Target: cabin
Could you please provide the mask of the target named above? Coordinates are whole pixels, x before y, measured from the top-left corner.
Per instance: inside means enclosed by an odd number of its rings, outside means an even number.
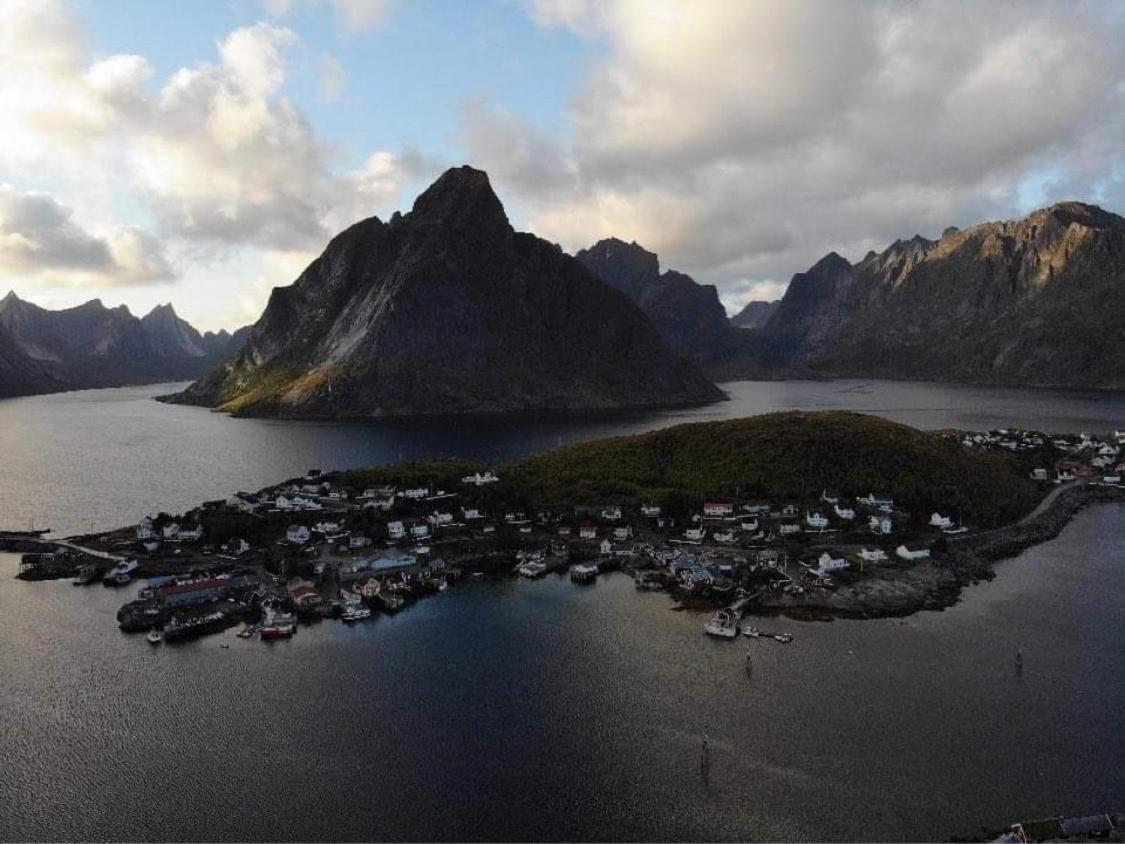
[[[181,526],[178,532],[177,540],[181,542],[188,542],[186,543],[198,542],[204,536],[204,528],[199,523],[187,526]]]
[[[632,528],[629,525],[623,526],[615,527],[613,531],[613,536],[616,541],[624,541],[630,539],[633,534]]]
[[[735,533],[731,530],[726,530],[724,531],[717,531],[713,533],[713,540],[720,543],[733,543],[735,540]]]
[[[579,532],[579,538],[583,540],[593,540],[597,539],[597,527],[590,525],[585,525],[580,527]]]
[[[487,471],[482,474],[478,472],[472,475],[461,478],[463,484],[472,485],[479,487],[489,484],[498,482],[500,478],[490,471]]]
[[[756,518],[749,520],[743,520],[740,524],[741,530],[752,533],[758,531],[760,526],[758,520]]]
[[[476,521],[482,519],[483,515],[478,508],[466,508],[462,507],[462,516],[465,521]]]
[[[641,504],[640,511],[643,516],[649,518],[655,518],[660,516],[662,511],[660,506],[652,504]]]
[[[410,527],[410,537],[415,540],[427,538],[430,534],[430,526],[424,523],[420,523]]]
[[[700,542],[706,537],[706,530],[702,528],[690,528],[685,530],[684,537],[687,541],[694,542]]]
[[[605,521],[620,521],[622,518],[622,511],[620,507],[615,505],[611,505],[603,508],[600,513],[600,518]]]
[[[805,521],[810,528],[817,530],[823,530],[828,526],[829,520],[819,512],[814,512],[812,513],[807,513]]]
[[[338,522],[328,522],[322,521],[313,526],[312,531],[329,538],[337,536],[341,532],[343,525]]]
[[[289,525],[286,534],[286,541],[291,544],[301,545],[307,543],[310,537],[310,533],[308,527],[304,525]]]
[[[180,525],[174,521],[165,525],[162,530],[162,535],[165,540],[177,540],[179,536]]]
[[[846,569],[850,564],[844,557],[825,550],[818,558],[818,565],[815,571],[817,575],[821,576]]]
[[[427,520],[434,528],[452,525],[454,520],[452,513],[436,511],[426,518]]]
[[[608,555],[612,554],[613,544],[608,538],[602,540],[599,546],[599,550],[602,555]]]
[[[842,520],[849,521],[854,520],[856,516],[855,510],[849,507],[836,503],[833,508],[836,516]]]
[[[791,536],[801,532],[801,525],[797,522],[786,522],[778,525],[778,532],[780,536]]]
[[[135,536],[137,540],[142,542],[156,538],[153,520],[148,517],[144,517],[135,529]]]
[[[413,500],[420,500],[430,496],[430,487],[416,487],[403,490],[399,494],[400,497]]]
[[[321,599],[320,593],[312,584],[303,581],[299,581],[288,588],[289,597],[293,600],[294,604],[300,609],[313,607],[319,604]]]
[[[742,505],[741,510],[744,513],[753,516],[764,516],[768,515],[770,511],[770,503],[757,501],[759,502],[750,502]]]
[[[709,501],[704,503],[703,508],[703,514],[705,518],[726,518],[733,515],[734,510],[733,505],[730,501]]]
[[[860,501],[875,509],[888,511],[893,509],[894,503],[892,496],[883,494],[869,493],[866,498],[861,498]]]
[[[788,504],[783,506],[780,512],[780,518],[796,518],[799,513],[799,508],[793,504]]]
[[[896,550],[896,555],[901,559],[909,561],[915,561],[928,558],[930,557],[930,551],[928,547],[922,545],[912,544],[901,544]]]
[[[862,548],[859,553],[859,557],[863,560],[869,562],[877,562],[884,561],[888,559],[886,552],[880,548],[869,549],[867,548]]]
[[[402,521],[396,520],[387,523],[387,529],[388,537],[392,540],[400,540],[406,537],[406,529],[404,524]]]
[[[1037,481],[1046,481],[1049,479],[1047,469],[1043,468],[1037,468],[1032,471],[1031,478]]]
[[[883,535],[890,535],[893,531],[893,522],[889,516],[871,516],[869,520],[869,529],[875,533]]]
[[[944,516],[937,512],[933,512],[930,518],[929,525],[943,530],[947,530],[952,528],[954,524],[952,518]]]

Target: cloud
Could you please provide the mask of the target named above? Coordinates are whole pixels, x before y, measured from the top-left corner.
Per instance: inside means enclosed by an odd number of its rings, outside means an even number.
[[[417,174],[418,154],[375,153],[354,173],[337,167],[338,151],[318,136],[302,111],[286,96],[287,54],[299,40],[293,30],[265,22],[235,30],[217,42],[215,60],[181,68],[160,82],[144,56],[115,55],[90,63],[80,31],[62,5],[46,3],[0,5],[4,44],[13,48],[0,53],[0,125],[5,126],[6,142],[0,150],[0,173],[47,171],[70,178],[77,190],[92,191],[100,179],[103,193],[125,194],[151,216],[163,237],[199,243],[296,251],[321,246],[337,230],[344,209],[359,216],[387,212],[397,197],[394,192]],[[372,19],[374,5],[336,3],[356,23]],[[327,68],[327,92],[339,91],[343,71],[334,60]]]
[[[143,230],[122,226],[103,235],[92,234],[73,220],[73,211],[46,194],[19,191],[9,185],[0,185],[0,274],[9,278],[34,279],[47,282],[84,283],[99,285],[138,285],[170,280],[174,274],[157,241]]]
[[[325,54],[320,57],[318,64],[319,75],[318,86],[321,99],[327,102],[336,102],[342,97],[346,84],[347,78],[345,70],[339,59],[330,54]]]
[[[389,17],[394,5],[394,0],[262,0],[262,6],[274,17],[285,17],[299,8],[313,8],[328,6],[345,29],[351,32],[364,32],[382,25]]]
[[[1125,155],[1119,140],[1125,133],[1125,17],[1110,3],[885,2],[741,2],[649,0],[530,0],[528,13],[542,26],[565,27],[596,43],[594,65],[570,104],[570,137],[562,140],[498,109],[470,102],[463,115],[463,136],[475,162],[495,173],[499,188],[515,193],[532,229],[574,250],[610,233],[660,251],[663,263],[737,292],[735,280],[787,278],[833,248],[855,258],[896,238],[1019,213],[1020,186],[1048,168],[1057,174],[1047,185],[1049,199],[1120,197]]]

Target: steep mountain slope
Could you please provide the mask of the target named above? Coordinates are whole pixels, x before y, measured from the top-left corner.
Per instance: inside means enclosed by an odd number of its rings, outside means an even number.
[[[796,275],[778,309],[760,331],[764,357],[774,367],[832,375],[853,375],[1035,385],[1125,388],[1125,219],[1091,205],[1064,203],[1034,212],[1020,221],[986,223],[962,230],[948,229],[937,242],[918,237],[894,243],[882,253],[870,253],[854,266],[832,253],[806,273]]]
[[[241,414],[296,416],[367,416],[638,407],[717,400],[723,395],[692,366],[674,355],[628,298],[594,278],[581,264],[548,242],[513,230],[484,173],[465,166],[449,170],[417,199],[411,212],[384,223],[373,216],[340,233],[290,287],[274,289],[265,312],[239,354],[173,400],[202,404]]]
[[[600,240],[588,249],[579,251],[575,257],[600,279],[628,295],[644,311],[665,341],[678,353],[702,365],[712,363],[730,354],[732,344],[726,312],[719,300],[715,286],[698,284],[687,275],[671,270],[661,273],[657,256],[635,243],[626,243],[616,238]]]
[[[0,301],[0,342],[3,364],[0,368],[0,393],[6,396],[196,378],[232,353],[232,334],[212,335],[209,341],[176,315],[170,305],[158,307],[141,320],[131,314],[126,307],[106,308],[99,299],[71,308],[54,312],[20,299],[12,292]]]
[[[752,301],[746,304],[741,311],[730,319],[730,324],[734,327],[751,329],[760,327],[765,324],[775,311],[780,300],[774,301]]]

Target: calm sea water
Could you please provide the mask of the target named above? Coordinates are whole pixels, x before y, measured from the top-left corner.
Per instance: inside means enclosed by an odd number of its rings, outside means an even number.
[[[697,408],[623,415],[590,420],[567,419],[453,420],[363,423],[298,422],[231,418],[199,408],[163,405],[150,398],[183,387],[175,384],[69,393],[0,401],[0,529],[25,529],[32,524],[66,534],[133,523],[148,512],[181,510],[241,489],[254,490],[314,468],[348,468],[404,459],[457,456],[499,460],[521,457],[565,443],[648,430],[684,422],[740,417],[782,410],[846,409],[876,414],[924,429],[951,427],[980,430],[1006,426],[1030,427],[1054,432],[1107,431],[1125,427],[1125,395],[1003,389],[877,381],[737,382],[723,385],[732,400]]]
[[[1102,506],[1082,513],[1059,538],[1000,565],[996,580],[970,589],[956,608],[899,621],[768,622],[796,634],[794,643],[708,641],[699,616],[674,611],[667,595],[637,593],[625,576],[607,576],[585,589],[565,580],[468,582],[391,617],[352,627],[327,623],[304,629],[290,642],[267,644],[226,635],[161,649],[117,631],[113,614],[130,592],[13,580],[18,557],[0,554],[0,839],[309,840],[340,839],[941,839],[1028,817],[1094,811],[1125,804],[1125,737],[1119,722],[1125,707],[1125,506]],[[304,470],[434,454],[509,457],[566,441],[684,421],[795,407],[852,407],[928,427],[1022,425],[1061,430],[1120,428],[1121,399],[894,384],[728,384],[736,400],[716,407],[591,423],[559,422],[534,426],[348,426],[236,420],[146,400],[155,390],[117,390],[0,403],[0,514],[16,526],[29,517],[70,528],[119,524],[155,506],[179,507],[241,487],[252,488]],[[710,738],[712,765],[704,778],[698,761],[703,734]],[[1016,648],[1026,655],[1022,677],[1013,672]]]

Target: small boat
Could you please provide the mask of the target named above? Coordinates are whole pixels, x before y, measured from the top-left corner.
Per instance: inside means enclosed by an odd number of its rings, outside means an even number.
[[[344,622],[352,622],[366,619],[372,615],[371,609],[361,604],[358,605],[354,604],[345,608],[341,617]]]
[[[447,579],[442,579],[439,583],[438,590],[443,591],[447,590],[449,585]]]
[[[163,635],[161,631],[154,629],[146,634],[146,640],[153,645],[160,645],[163,641]]]
[[[296,632],[296,620],[294,616],[288,613],[278,612],[271,610],[267,613],[267,618],[260,630],[259,635],[261,639],[289,638]]]
[[[573,582],[586,583],[593,582],[599,573],[599,567],[595,564],[578,564],[571,567],[569,572],[570,578]]]
[[[86,565],[79,568],[72,581],[73,585],[80,586],[87,585],[97,579],[98,575],[97,568],[92,565]]]
[[[734,638],[738,632],[737,621],[734,613],[728,609],[721,609],[715,613],[705,626],[704,630],[707,635],[719,638]]]
[[[792,634],[786,633],[780,633],[772,635],[776,642],[783,643],[790,643],[793,639]]]
[[[747,628],[743,628],[742,633],[746,636],[752,638],[760,638],[763,634],[758,628],[754,627],[749,627]]]
[[[518,569],[519,574],[525,577],[532,578],[537,578],[543,576],[547,570],[547,564],[537,561],[533,561],[522,564]]]
[[[139,564],[134,560],[126,560],[118,563],[103,576],[103,584],[111,586],[119,586],[128,584],[132,578],[133,573],[139,568]]]
[[[248,639],[257,634],[259,629],[258,625],[246,624],[236,635],[240,638]]]

